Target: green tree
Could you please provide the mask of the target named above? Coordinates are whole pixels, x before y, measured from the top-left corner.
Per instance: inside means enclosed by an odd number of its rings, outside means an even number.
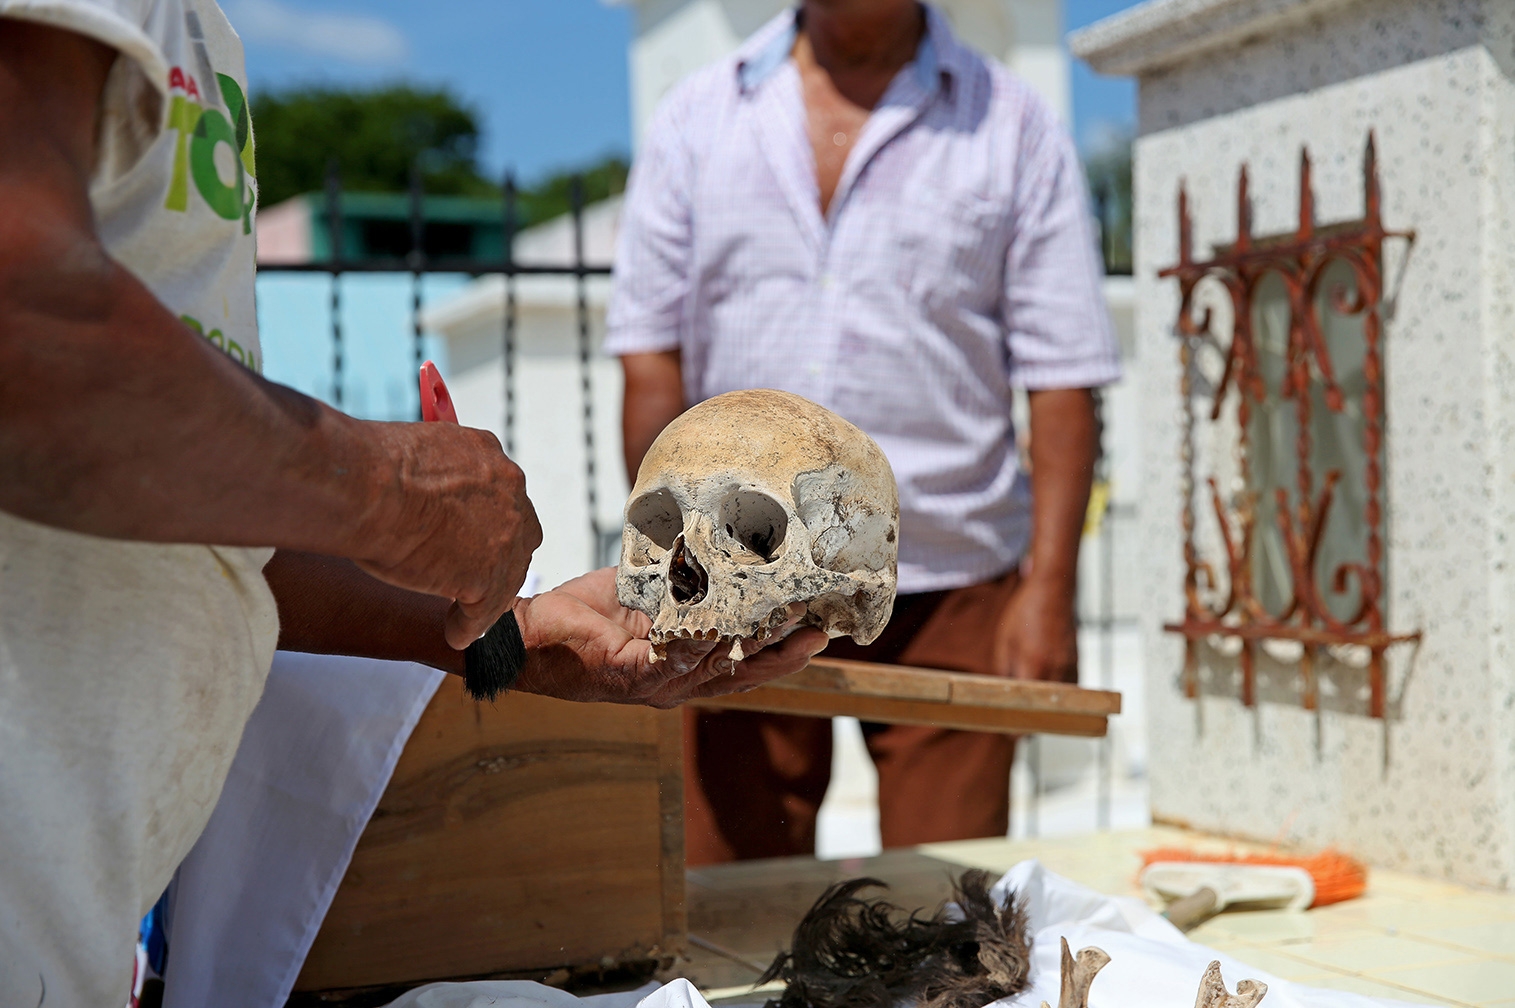
[[[303,87],[280,92],[255,93],[252,104],[260,204],[266,208],[298,194],[324,189],[328,163],[334,159],[339,163],[343,188],[354,191],[406,191],[412,164],[420,164],[426,192],[441,195],[493,195],[499,189],[480,174],[476,161],[480,130],[478,113],[445,89],[431,89],[399,84],[367,90],[348,90],[319,86]]]
[[[1085,154],[1084,163],[1096,215],[1100,218],[1102,250],[1107,271],[1111,273],[1131,273],[1133,260],[1133,239],[1132,158],[1129,138],[1119,142],[1112,140]]]
[[[518,195],[518,220],[523,228],[569,212],[572,205],[571,187],[575,174],[582,179],[584,205],[593,203],[624,191],[630,166],[625,158],[617,155],[609,155],[588,168],[556,172],[528,187],[523,188]]]
[[[430,195],[500,196],[499,181],[485,177],[477,164],[481,128],[477,112],[448,91],[397,84],[370,90],[349,90],[317,86],[255,94],[252,106],[261,207],[269,207],[298,194],[324,190],[329,162],[336,160],[345,191],[407,192],[412,164],[420,164],[424,189]],[[518,189],[518,226],[525,228],[570,211],[572,179],[581,177],[585,205],[624,191],[629,167],[626,157],[609,154],[587,168],[557,171]]]

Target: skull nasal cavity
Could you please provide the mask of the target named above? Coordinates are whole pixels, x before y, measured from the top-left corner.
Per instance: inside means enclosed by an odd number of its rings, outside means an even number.
[[[708,574],[687,548],[683,537],[679,536],[674,543],[672,556],[670,560],[669,577],[672,595],[679,604],[693,604],[702,601],[708,592]]]
[[[767,494],[750,490],[742,490],[731,494],[721,505],[720,518],[727,535],[764,562],[772,562],[782,551],[788,527],[788,514],[783,505]]]

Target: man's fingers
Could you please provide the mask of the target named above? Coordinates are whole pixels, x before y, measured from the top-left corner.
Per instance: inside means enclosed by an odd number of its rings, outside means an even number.
[[[712,674],[679,683],[685,699],[713,697],[752,689],[774,679],[797,672],[808,664],[810,658],[824,649],[829,639],[824,632],[807,627],[796,631],[784,640],[771,644],[760,653],[737,663],[731,663],[724,652],[709,663]]]
[[[824,633],[813,628],[803,628],[784,641],[770,647],[761,654],[737,664],[733,675],[714,676],[694,688],[687,698],[704,698],[748,691],[780,677],[794,673],[805,667],[813,656],[823,650],[829,640]]]
[[[664,662],[668,665],[670,677],[683,677],[695,671],[717,646],[719,642],[701,641],[679,639],[670,642],[666,645]]]
[[[502,604],[470,604],[454,601],[447,611],[444,625],[445,635],[448,645],[456,650],[463,650],[484,635],[505,612],[510,609],[516,598],[512,595]]]
[[[749,657],[739,664],[741,668],[763,670],[771,666],[786,670],[775,674],[789,674],[804,667],[811,657],[823,650],[829,642],[828,636],[822,631],[813,627],[801,627],[780,640],[769,639],[766,646],[752,642],[762,648],[755,653],[748,651]],[[743,648],[747,651],[747,642],[743,641]]]

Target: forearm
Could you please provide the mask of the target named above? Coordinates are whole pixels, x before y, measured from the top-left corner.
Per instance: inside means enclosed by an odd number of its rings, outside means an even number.
[[[143,541],[277,547],[346,558],[385,582],[453,600],[445,620],[447,640],[462,649],[490,627],[513,599],[542,535],[519,468],[506,458],[493,434],[449,424],[381,424],[355,420],[298,393],[265,381],[212,348],[107,251],[97,233],[91,197],[102,94],[115,52],[63,29],[0,19],[0,510],[56,527],[102,536]],[[176,247],[162,240],[170,269]]]
[[[621,359],[626,382],[623,400],[623,448],[628,479],[634,483],[643,458],[657,437],[685,408],[680,355],[678,351],[660,353],[627,355]]]
[[[444,634],[444,622],[449,603],[445,599],[401,589],[372,578],[349,561],[320,555],[279,550],[263,571],[277,602],[280,624],[279,649],[298,652],[349,655],[390,660],[419,662],[454,674],[463,674],[463,653],[448,646]]]
[[[31,228],[17,220],[22,210],[14,203],[0,214],[0,266],[0,508],[33,521],[101,536],[152,541],[284,546],[360,557],[364,526],[384,502],[384,490],[401,476],[384,452],[384,434],[299,394],[265,381],[232,361],[182,324],[89,236],[70,228]],[[26,195],[10,191],[4,202]]]
[[[1098,428],[1092,393],[1086,389],[1032,391],[1029,396],[1031,481],[1033,496],[1033,522],[1027,579],[1073,602],[1076,592],[1078,555],[1098,450]]]

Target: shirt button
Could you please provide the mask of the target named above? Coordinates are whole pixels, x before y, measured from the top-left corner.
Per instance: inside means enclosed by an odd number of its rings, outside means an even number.
[[[819,279],[819,284],[822,289],[829,290],[833,284],[833,277],[829,274],[822,274]]]
[[[822,370],[821,365],[818,363],[813,362],[807,365],[807,370],[810,375],[815,376],[819,376]]]

